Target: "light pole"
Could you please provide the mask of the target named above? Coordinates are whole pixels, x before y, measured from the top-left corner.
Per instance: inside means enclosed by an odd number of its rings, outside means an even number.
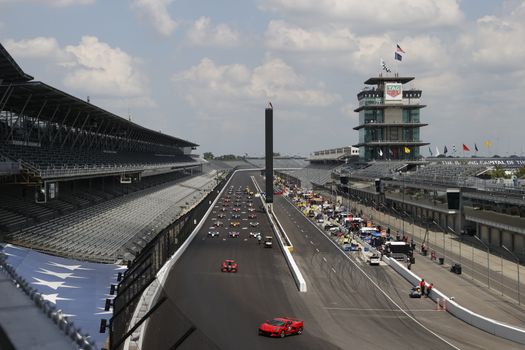
[[[517,256],[504,245],[502,245],[502,248],[508,252],[510,254],[516,259],[517,269],[517,289],[518,301],[519,305],[521,305],[520,296],[520,275],[519,271],[520,261],[518,256]]]
[[[462,238],[463,240],[461,233],[459,236],[459,263],[461,266],[462,258]],[[457,234],[454,229],[447,225],[448,230],[449,230],[455,234],[457,237]],[[451,251],[452,249],[452,240],[451,242]]]
[[[413,219],[412,220],[412,239],[413,239],[415,235],[415,231],[413,230],[415,230],[414,225],[415,227],[415,219],[414,217],[409,215],[406,211],[403,210],[403,212],[407,218]]]
[[[402,197],[403,206],[402,210],[404,211],[405,205],[405,179],[401,172],[399,173],[400,177],[401,175],[403,188]],[[404,226],[405,222],[403,218],[402,227],[402,231],[404,236]]]
[[[490,250],[489,246],[485,244],[482,240],[475,235],[473,237],[483,245],[487,250],[487,283],[489,290],[490,288]]]
[[[444,228],[434,220],[433,219],[433,223],[439,228],[443,231],[443,259],[444,261],[446,257],[446,253],[445,238],[446,230],[442,229]]]

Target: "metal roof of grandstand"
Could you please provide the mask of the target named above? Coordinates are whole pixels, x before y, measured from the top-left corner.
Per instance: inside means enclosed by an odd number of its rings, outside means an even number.
[[[33,79],[33,77],[23,72],[23,71],[4,47],[0,43],[0,84],[2,81],[7,82],[23,82],[28,81]]]
[[[385,76],[380,76],[378,77],[374,77],[370,78],[364,82],[365,84],[370,85],[375,85],[390,82],[396,82],[404,84],[409,82],[413,80],[415,78],[413,77],[403,77],[391,76],[393,77]]]
[[[66,126],[80,128],[95,132],[105,132],[122,136],[132,137],[147,142],[155,142],[171,146],[182,147],[194,147],[199,145],[194,143],[154,131],[134,123],[78,98],[38,81],[31,81],[0,85],[0,96],[10,95],[3,109],[35,116],[43,120],[59,122]],[[111,123],[111,128],[105,131],[101,126],[107,127]],[[10,94],[9,90],[15,92]]]

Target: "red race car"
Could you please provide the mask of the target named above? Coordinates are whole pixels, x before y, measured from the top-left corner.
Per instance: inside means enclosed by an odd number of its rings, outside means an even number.
[[[259,334],[274,337],[279,337],[283,338],[288,335],[295,334],[301,335],[304,329],[304,321],[291,318],[287,317],[279,317],[267,321],[259,326]]]
[[[221,265],[221,271],[224,272],[231,272],[236,273],[238,270],[238,264],[232,259],[227,259],[223,261]]]

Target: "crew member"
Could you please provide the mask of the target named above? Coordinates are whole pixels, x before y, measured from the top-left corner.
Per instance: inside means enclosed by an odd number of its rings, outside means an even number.
[[[428,297],[431,292],[433,288],[433,283],[430,283],[428,287],[426,289],[425,295]]]
[[[422,295],[425,295],[426,287],[426,283],[424,279],[420,279],[422,280],[419,283],[419,285],[421,292]]]

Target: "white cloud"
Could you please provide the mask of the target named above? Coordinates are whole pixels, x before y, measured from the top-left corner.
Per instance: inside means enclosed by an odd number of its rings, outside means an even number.
[[[37,38],[28,39],[17,41],[9,39],[4,43],[8,51],[13,55],[23,58],[37,58],[56,57],[61,55],[61,50],[58,43],[56,39],[51,37],[35,37]]]
[[[359,0],[320,0],[316,1],[306,0],[268,0],[259,2],[260,9],[306,20],[309,24],[314,18],[316,23],[324,21],[334,21],[345,22],[352,26],[370,29],[375,28],[381,30],[398,26],[414,28],[446,26],[455,26],[463,20],[463,15],[459,8],[459,0],[421,0],[417,1],[405,0],[369,0],[365,1]]]
[[[65,49],[66,52],[72,55],[75,59],[76,64],[73,68],[71,73],[67,75],[64,81],[66,86],[77,89],[82,88],[90,91],[94,93],[113,96],[140,96],[144,91],[144,79],[135,67],[136,62],[130,55],[118,48],[112,48],[106,43],[100,42],[96,37],[88,36],[83,36],[78,46],[69,45]]]
[[[169,36],[176,28],[177,24],[171,17],[167,8],[169,4],[173,2],[173,0],[134,0],[130,7],[138,14],[138,16],[142,19],[150,22],[158,33],[165,36]]]
[[[329,106],[340,99],[339,95],[328,93],[319,89],[311,89],[306,87],[305,79],[296,73],[293,68],[280,59],[269,59],[261,65],[256,67],[252,70],[243,65],[237,64],[217,66],[210,58],[203,58],[199,64],[174,75],[173,80],[180,89],[186,92],[186,100],[196,108],[211,110],[222,107],[226,108],[235,106],[242,102],[254,104],[259,104],[263,101],[271,100],[275,104],[286,105],[290,106],[296,104],[310,106]]]
[[[40,37],[16,41],[11,39],[6,41],[7,50],[15,57],[33,59],[53,67],[56,76],[61,77],[65,87],[79,93],[97,96],[108,101],[114,99],[117,106],[119,100],[127,99],[133,103],[136,102],[141,106],[145,107],[154,105],[153,99],[149,95],[147,78],[138,70],[140,61],[119,48],[114,48],[92,36],[84,36],[78,45],[69,45],[62,48],[54,37]]]
[[[266,41],[266,46],[271,49],[281,50],[302,51],[338,51],[351,49],[355,44],[355,38],[348,28],[330,28],[326,30],[309,30],[278,20],[271,20],[265,33]]]
[[[521,44],[525,35],[525,23],[522,21],[525,16],[525,3],[520,6],[508,16],[500,18],[493,16],[486,16],[481,18],[477,21],[475,29],[471,36],[464,39],[471,44],[473,51],[472,58],[473,62],[483,67],[502,71],[522,70],[525,57],[525,45]]]
[[[237,46],[240,42],[240,34],[236,31],[230,28],[227,24],[221,23],[214,27],[211,24],[210,18],[206,17],[201,17],[196,20],[188,31],[187,36],[190,43],[196,46],[209,46],[228,47]]]

